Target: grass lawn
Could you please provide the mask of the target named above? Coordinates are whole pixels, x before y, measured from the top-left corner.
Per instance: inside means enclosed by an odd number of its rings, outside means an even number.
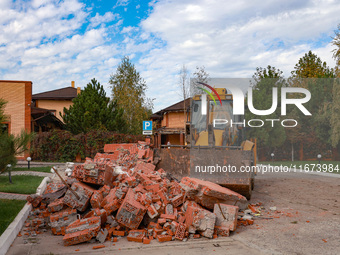
[[[19,212],[23,207],[27,201],[15,200],[0,199],[0,236],[15,218]]]
[[[50,170],[52,166],[44,166],[42,167],[31,167],[29,170],[26,166],[26,168],[17,167],[12,170],[13,171],[29,171],[44,172],[50,173]]]
[[[340,174],[340,161],[323,161],[321,160],[319,169],[317,165],[320,162],[316,161],[293,161],[295,162],[289,161],[273,161],[259,162],[256,164],[267,164],[279,166],[282,165],[282,166],[295,167],[298,169],[302,168],[303,169],[316,172],[328,172]]]
[[[30,176],[12,176],[12,180],[13,184],[9,184],[8,172],[4,175],[0,176],[0,192],[14,193],[23,194],[32,194],[36,193],[36,190],[42,181],[44,177]]]

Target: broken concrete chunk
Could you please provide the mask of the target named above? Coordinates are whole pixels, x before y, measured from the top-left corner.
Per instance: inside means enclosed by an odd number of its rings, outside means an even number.
[[[143,241],[143,239],[146,235],[146,231],[144,230],[130,230],[128,235],[127,238],[128,241],[140,242],[141,244]]]
[[[132,188],[130,188],[127,193],[125,199],[124,199],[122,204],[117,213],[116,218],[117,222],[131,229],[137,229],[143,219],[144,216],[147,210],[146,209],[143,205],[135,200],[135,196],[134,192]]]
[[[98,233],[96,237],[96,238],[100,243],[104,243],[108,235],[108,230],[106,229],[103,230],[102,228]]]
[[[68,208],[58,212],[54,213],[50,215],[50,224],[52,232],[55,235],[65,235],[66,231],[66,227],[70,225],[72,223],[77,220],[77,211],[74,209]]]
[[[66,234],[63,239],[64,245],[67,246],[76,244],[88,241],[92,239],[94,237],[96,237],[100,229],[100,217],[94,216],[96,217],[93,217],[75,221],[70,225],[66,228]]]
[[[32,194],[32,195],[27,196],[26,200],[30,203],[31,203],[32,207],[36,208],[37,207],[39,206],[42,200],[42,196],[36,194]]]
[[[185,216],[186,218],[186,223],[188,226],[192,226],[195,230],[199,231],[202,235],[206,237],[211,238],[213,237],[215,224],[216,220],[216,215],[207,210],[198,208],[196,207],[188,206]]]
[[[248,203],[246,198],[238,193],[226,188],[214,183],[208,181],[204,181],[196,178],[183,177],[180,184],[185,191],[189,199],[191,199],[195,201],[201,205],[209,209],[214,209],[214,204],[218,203],[222,203],[232,205],[237,205],[241,209],[246,209]]]
[[[64,203],[63,198],[59,198],[61,199],[57,199],[53,201],[53,202],[48,205],[48,209],[51,213],[61,211],[63,209],[64,205]]]
[[[222,204],[215,204],[213,213],[214,212],[216,216],[216,226],[218,226],[231,231],[235,231],[237,226],[237,219],[239,207],[230,205]]]
[[[76,182],[72,184],[71,189],[78,195],[80,199],[77,199],[77,198],[69,189],[66,193],[64,199],[64,203],[69,206],[69,207],[74,208],[81,212],[84,212],[89,204],[91,196],[95,190],[89,186],[83,183],[79,182]]]

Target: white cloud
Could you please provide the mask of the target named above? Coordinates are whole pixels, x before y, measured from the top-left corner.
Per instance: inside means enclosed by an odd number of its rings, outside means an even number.
[[[285,77],[289,76],[299,58],[311,50],[332,67],[334,63],[332,56],[331,36],[339,21],[340,5],[335,1],[326,0],[286,1],[255,0],[251,1],[200,0],[154,1],[148,2],[152,10],[139,24],[130,24],[124,27],[124,9],[133,4],[126,0],[118,0],[113,9],[102,12],[92,6],[87,6],[78,0],[43,0],[21,1],[0,0],[0,74],[3,79],[32,80],[34,93],[67,86],[75,79],[77,86],[84,86],[94,77],[108,88],[108,81],[123,56],[130,56],[141,76],[146,79],[148,86],[147,97],[156,98],[155,111],[181,100],[178,94],[177,75],[180,68],[184,63],[192,71],[197,66],[205,66],[211,77],[251,77],[257,67],[265,67],[271,65],[284,71]],[[117,6],[121,6],[120,17],[115,11]],[[135,9],[141,10],[140,5],[135,3]]]
[[[121,6],[127,6],[129,4],[129,0],[119,0],[115,3],[117,4],[113,7],[115,8]]]
[[[114,14],[111,12],[107,12],[103,15],[98,14],[100,13],[96,13],[96,15],[90,19],[91,25],[91,27],[96,27],[101,24],[104,23],[110,22],[112,21],[119,16],[118,14]]]
[[[310,50],[312,50],[331,66],[335,64],[331,54],[330,38],[339,21],[338,16],[340,5],[335,1],[296,1],[292,0],[281,2],[254,0],[256,1],[192,0],[182,1],[161,1],[154,4],[152,13],[140,24],[144,32],[152,35],[164,42],[159,48],[151,50],[147,55],[143,55],[140,62],[152,90],[149,90],[148,95],[155,97],[163,91],[178,91],[176,75],[181,65],[185,63],[190,70],[194,70],[195,66],[205,66],[211,77],[251,77],[255,71],[256,67],[264,67],[271,65],[284,71],[284,75],[288,77],[300,57]],[[157,108],[166,107],[180,98],[176,97],[163,100],[156,100]],[[158,77],[163,81],[159,81],[153,77]]]

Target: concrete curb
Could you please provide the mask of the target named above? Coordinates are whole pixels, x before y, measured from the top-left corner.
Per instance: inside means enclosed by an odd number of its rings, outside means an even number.
[[[51,181],[50,177],[45,177],[42,181],[40,185],[38,187],[36,191],[36,194],[41,195],[42,195],[46,188],[47,184],[47,183]]]
[[[32,208],[31,204],[27,203],[26,203],[22,210],[21,210],[13,221],[8,227],[5,231],[0,237],[0,255],[5,255],[17,236],[20,231],[22,228]],[[37,190],[36,194],[41,195],[44,191],[46,188],[47,182],[51,180],[50,179],[49,177],[45,177],[37,189]]]

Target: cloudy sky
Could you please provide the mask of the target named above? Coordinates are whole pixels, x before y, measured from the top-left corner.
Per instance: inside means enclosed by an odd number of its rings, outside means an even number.
[[[0,0],[0,79],[11,80],[29,80],[33,82],[33,93],[70,86],[72,80],[76,81],[76,86],[84,87],[92,78],[96,78],[106,89],[110,93],[108,81],[123,56],[129,56],[148,85],[147,97],[154,98],[155,111],[180,100],[178,89],[178,73],[180,68],[184,63],[192,73],[196,66],[205,66],[210,77],[229,78],[244,78],[251,77],[257,67],[275,66],[284,72],[285,77],[289,76],[299,58],[311,50],[333,68],[331,37],[340,22],[340,0],[281,0],[173,0],[147,1],[125,0],[112,1],[97,0]]]

